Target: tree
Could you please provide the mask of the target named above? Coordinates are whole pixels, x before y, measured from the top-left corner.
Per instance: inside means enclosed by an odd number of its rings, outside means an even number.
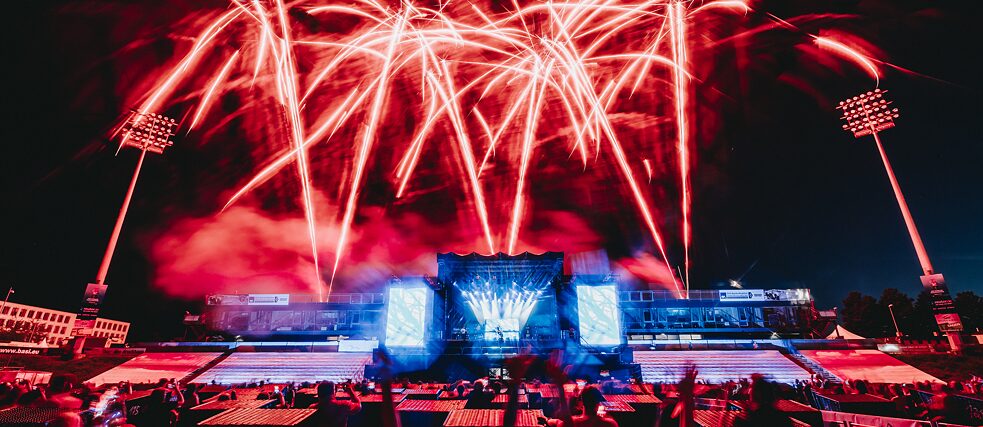
[[[955,307],[961,318],[963,324],[966,331],[971,332],[983,328],[983,298],[971,291],[965,291],[957,294],[954,300]]]
[[[908,295],[894,288],[886,288],[883,292],[878,303],[879,311],[888,316],[887,322],[888,328],[885,335],[895,335],[894,325],[890,320],[891,305],[893,304],[893,309],[894,315],[902,332],[906,335],[910,334],[909,330],[915,321],[913,317],[914,308],[913,301]]]
[[[883,336],[884,322],[876,320],[879,309],[876,298],[856,291],[851,291],[843,301],[843,308],[842,313],[844,326],[848,329],[863,336]]]
[[[911,336],[921,338],[933,337],[939,331],[934,317],[933,308],[933,299],[928,291],[923,290],[918,296],[915,302],[912,317],[912,322],[910,326],[910,332]]]

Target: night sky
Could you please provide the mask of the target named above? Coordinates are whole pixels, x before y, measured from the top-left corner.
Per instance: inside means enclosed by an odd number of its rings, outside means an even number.
[[[709,288],[728,279],[740,279],[748,288],[809,287],[820,308],[835,306],[852,289],[876,295],[891,286],[915,296],[920,290],[920,269],[872,140],[857,140],[841,130],[835,103],[873,86],[861,71],[813,73],[791,49],[777,49],[773,59],[754,65],[743,80],[733,78],[737,71],[722,70],[700,88],[724,95],[702,101],[700,108],[720,112],[713,138],[702,135],[695,174],[693,288]],[[6,85],[3,132],[3,235],[0,287],[14,286],[14,301],[76,312],[84,285],[93,279],[138,153],[129,149],[117,156],[105,136],[123,109],[114,58],[142,22],[174,22],[190,3],[154,6],[152,16],[133,16],[125,23],[115,11],[132,2],[94,1],[70,2],[21,2],[4,27],[5,65],[13,74]],[[885,68],[882,84],[902,111],[897,128],[884,132],[883,139],[937,272],[945,274],[951,290],[983,292],[983,139],[979,76],[983,62],[977,33],[983,18],[977,1],[849,1],[757,2],[754,7],[783,17],[806,13],[842,13],[859,15],[842,27],[865,38],[882,50],[886,61],[913,72]],[[183,151],[180,139],[165,157],[148,157],[107,282],[110,286],[103,315],[135,323],[131,340],[168,339],[181,332],[180,316],[201,302],[172,299],[153,287],[154,267],[146,249],[180,217],[208,215],[221,205],[209,176],[194,172],[212,167],[207,159]],[[633,237],[598,226],[610,254],[620,254],[645,237],[641,226]],[[803,87],[789,83],[784,75],[810,75]],[[149,42],[146,47],[164,55],[167,48]],[[636,221],[632,209],[625,209],[626,222]]]

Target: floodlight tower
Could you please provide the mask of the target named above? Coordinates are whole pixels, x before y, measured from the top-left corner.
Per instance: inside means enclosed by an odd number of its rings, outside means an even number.
[[[125,196],[94,282],[87,285],[82,302],[82,306],[73,329],[73,335],[84,337],[88,335],[93,327],[105,292],[105,280],[118,240],[127,211],[147,152],[162,154],[165,149],[173,144],[170,140],[171,136],[175,135],[178,124],[175,120],[159,114],[149,113],[133,112],[128,119],[114,135],[121,135],[120,148],[133,147],[141,150]],[[81,351],[80,347],[75,350]]]
[[[162,115],[151,113],[147,114],[134,112],[124,126],[121,146],[135,147],[141,151],[126,194],[97,274],[95,283],[102,285],[108,272],[109,266],[116,247],[119,236],[147,151],[162,155],[165,148],[174,144],[169,138],[174,135],[178,123],[173,119]]]
[[[962,330],[962,325],[946,286],[942,275],[935,272],[886,153],[879,137],[879,132],[895,126],[895,119],[899,117],[899,110],[890,106],[894,103],[885,98],[887,90],[875,89],[840,102],[837,108],[843,111],[842,119],[847,122],[841,127],[850,132],[857,138],[872,135],[889,179],[918,258],[923,273],[921,281],[925,289],[930,292],[933,303],[933,312],[940,330],[947,335],[952,351],[957,352],[961,349],[961,340],[958,332]]]

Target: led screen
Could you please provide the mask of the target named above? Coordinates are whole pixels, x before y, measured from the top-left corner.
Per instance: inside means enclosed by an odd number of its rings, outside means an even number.
[[[424,287],[410,288],[390,287],[388,297],[388,308],[386,326],[386,345],[390,347],[420,347],[424,346],[425,326],[425,318],[429,289]]]
[[[615,285],[603,286],[592,286],[578,285],[577,290],[579,323],[581,338],[587,345],[617,345],[621,344],[620,318],[617,300],[617,291]]]

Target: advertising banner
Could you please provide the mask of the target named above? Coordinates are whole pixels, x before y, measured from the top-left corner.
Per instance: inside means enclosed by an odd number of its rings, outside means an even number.
[[[95,327],[96,319],[82,319],[77,317],[73,326],[72,327],[72,336],[91,336]]]
[[[720,301],[768,301],[764,290],[756,289],[750,289],[746,290],[742,289],[736,289],[732,290],[722,290],[718,291]]]
[[[930,275],[921,276],[921,281],[925,290],[930,293],[932,303],[933,313],[941,331],[946,332],[963,330],[963,326],[947,287],[945,280],[942,274],[934,274]]]
[[[72,327],[72,336],[88,336],[92,335],[99,312],[100,307],[105,297],[107,289],[107,285],[103,284],[89,283],[86,287],[83,296],[80,310]]]
[[[284,306],[289,305],[289,294],[249,294],[247,298],[247,305],[254,306],[262,306],[269,305]]]
[[[100,307],[105,297],[107,289],[107,285],[102,285],[93,283],[89,283],[85,290],[78,318],[80,319],[87,320],[95,319],[98,315]]]
[[[289,294],[216,294],[206,296],[206,305],[235,305],[258,306],[267,306],[271,305],[280,306],[285,306],[289,305]]]

